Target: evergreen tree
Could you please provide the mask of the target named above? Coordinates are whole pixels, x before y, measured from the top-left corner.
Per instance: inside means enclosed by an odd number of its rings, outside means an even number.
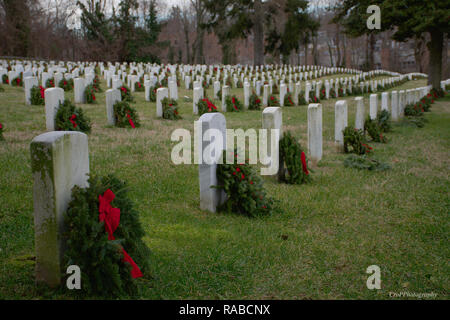
[[[277,17],[272,22],[270,30],[267,37],[266,51],[275,54],[281,54],[283,57],[283,63],[288,63],[289,55],[294,51],[298,51],[300,43],[304,42],[308,43],[309,38],[309,34],[317,31],[319,27],[319,23],[311,18],[308,12],[308,1],[304,0],[286,0],[284,4],[284,14],[286,17],[286,21],[283,27],[284,30],[279,30],[279,25]]]
[[[449,16],[450,0],[398,0],[394,1],[390,0],[343,0],[340,6],[336,8],[337,14],[335,20],[343,24],[348,34],[355,36],[366,34],[373,37],[375,33],[387,30],[394,30],[393,39],[397,41],[406,41],[411,38],[420,37],[428,33],[431,39],[428,44],[430,54],[428,76],[428,80],[434,89],[439,89],[442,76],[442,54],[444,37],[448,37],[450,32],[450,21]],[[368,30],[366,23],[367,19],[371,14],[366,12],[369,5],[378,5],[381,10],[381,30]],[[373,47],[371,50],[373,55]]]

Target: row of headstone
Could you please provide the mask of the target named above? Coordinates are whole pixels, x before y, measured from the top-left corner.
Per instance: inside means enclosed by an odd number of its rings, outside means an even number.
[[[59,286],[61,279],[62,258],[65,246],[62,235],[65,229],[64,216],[71,198],[71,191],[74,186],[87,187],[88,183],[89,165],[88,138],[84,133],[53,131],[55,122],[51,121],[57,107],[64,98],[64,91],[60,88],[50,88],[45,91],[47,127],[49,132],[34,138],[31,144],[31,163],[34,183],[33,188],[36,263],[36,280],[52,286]],[[222,190],[211,187],[218,184],[216,170],[222,152],[226,147],[226,119],[223,113],[208,113],[201,116],[196,126],[197,135],[194,142],[199,144],[198,151],[199,160],[204,156],[206,148],[214,151],[209,162],[201,162],[199,166],[200,209],[216,212],[218,206],[226,201],[226,195]],[[307,133],[309,158],[314,164],[322,159],[323,149],[322,104],[309,104],[307,115],[308,126]],[[264,108],[262,115],[262,129],[275,130],[279,133],[275,136],[275,145],[279,142],[283,131],[282,118],[282,109],[278,107]],[[430,91],[430,87],[425,87],[391,93],[391,110],[397,110],[406,103],[413,103],[418,101]],[[335,143],[340,150],[343,146],[343,130],[348,124],[348,101],[337,101],[335,107]],[[113,107],[114,103],[121,100],[120,91],[116,89],[111,89],[106,92],[106,106],[109,124],[114,124]],[[363,98],[357,96],[355,127],[362,128],[365,114]],[[267,154],[269,163],[274,160],[279,151],[270,147]],[[158,93],[159,98],[168,97],[168,88],[159,88]],[[221,132],[221,139],[212,139],[212,134],[209,128]],[[388,95],[382,94],[382,108],[388,108]],[[377,95],[373,94],[370,101],[370,113],[374,112],[373,101],[377,101]],[[196,88],[200,95],[202,88]],[[274,145],[268,140],[268,146]]]

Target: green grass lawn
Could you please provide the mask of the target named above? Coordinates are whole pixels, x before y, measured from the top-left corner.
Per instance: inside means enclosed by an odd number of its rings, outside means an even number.
[[[272,178],[264,178],[268,193],[280,201],[281,213],[262,218],[252,219],[241,216],[209,213],[199,210],[198,166],[194,165],[173,165],[170,160],[171,148],[170,135],[175,128],[185,128],[193,132],[194,121],[198,118],[192,114],[192,103],[184,103],[182,97],[193,92],[180,89],[179,93],[182,121],[157,120],[155,103],[144,102],[144,93],[134,93],[142,125],[138,130],[107,127],[104,92],[97,95],[98,105],[81,105],[94,124],[89,139],[91,172],[102,175],[112,173],[129,182],[132,195],[147,233],[144,239],[151,250],[152,278],[141,280],[142,299],[389,299],[389,292],[437,293],[437,299],[447,299],[449,290],[449,231],[450,99],[444,99],[434,104],[426,117],[429,121],[422,130],[413,126],[395,125],[388,144],[372,144],[377,158],[392,165],[392,170],[376,173],[344,168],[342,162],[346,155],[337,153],[334,144],[334,100],[323,101],[324,158],[314,170],[312,183],[300,186],[280,184]],[[32,181],[29,146],[32,139],[45,131],[44,106],[25,106],[23,89],[3,85],[5,92],[0,93],[0,122],[4,124],[6,142],[0,143],[0,299],[71,298],[67,293],[36,286],[34,282],[34,247]],[[291,130],[306,148],[307,120],[307,106],[283,108],[283,130]],[[262,110],[226,114],[228,128],[261,128]],[[382,290],[367,290],[367,267],[375,264],[381,267]],[[349,124],[354,124],[356,106],[353,97],[349,97]],[[425,80],[410,81],[394,90],[425,86]],[[243,90],[232,89],[232,93],[243,98]],[[367,116],[369,104],[367,95],[365,101]],[[66,95],[73,100],[73,91]],[[207,94],[212,97],[212,85]]]

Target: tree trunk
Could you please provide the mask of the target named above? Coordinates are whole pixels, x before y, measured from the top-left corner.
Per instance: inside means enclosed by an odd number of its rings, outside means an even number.
[[[336,63],[337,68],[342,66],[341,54],[340,41],[340,25],[338,24],[336,24],[336,39],[335,41],[337,54]]]
[[[308,44],[305,40],[304,48],[305,54],[305,58],[304,65],[307,65],[308,64],[307,60],[308,50]]]
[[[263,6],[261,0],[255,0],[255,10],[253,31],[254,37],[254,66],[260,65],[264,65],[264,32],[263,21],[264,17]]]
[[[194,44],[195,48],[195,53],[196,63],[199,64],[203,64],[204,62],[204,52],[203,48],[204,38],[204,31],[199,26],[197,33],[197,38]]]
[[[333,68],[334,66],[333,55],[332,48],[330,42],[331,41],[327,41],[327,43],[330,59],[330,64]],[[340,59],[336,60],[339,61],[339,60]]]
[[[443,39],[444,35],[442,31],[438,29],[435,29],[430,32],[431,40],[428,45],[430,52],[429,64],[428,77],[428,84],[431,84],[434,89],[440,89],[440,83],[442,76],[442,59],[443,43]]]
[[[368,60],[368,64],[369,70],[374,70],[375,68],[374,58],[375,42],[375,36],[372,32],[369,36],[369,45]]]
[[[348,67],[347,64],[347,39],[344,34],[343,38],[343,42],[342,40],[343,46],[343,52],[342,59],[343,63],[340,65],[343,67]]]
[[[189,64],[191,63],[190,47],[189,32],[188,27],[185,23],[184,28],[185,37],[186,55],[186,63]]]

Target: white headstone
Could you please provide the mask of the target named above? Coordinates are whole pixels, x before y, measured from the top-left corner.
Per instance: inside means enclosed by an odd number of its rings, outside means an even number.
[[[31,165],[33,178],[34,223],[36,260],[35,271],[36,281],[44,283],[52,287],[58,287],[61,282],[61,276],[64,272],[62,262],[65,247],[63,235],[65,231],[64,222],[64,216],[71,198],[72,187],[77,186],[84,188],[88,186],[89,162],[88,139],[85,134],[78,132],[64,132],[51,132],[35,137],[31,143]]]
[[[344,138],[343,131],[348,125],[348,114],[347,101],[343,100],[341,100],[336,102],[335,107],[335,143],[339,151],[343,151],[344,142]]]
[[[309,104],[308,109],[308,150],[310,159],[314,162],[317,162],[321,160],[323,151],[322,146],[323,135],[322,130],[322,104]]]
[[[162,101],[164,98],[169,98],[169,95],[168,88],[158,88],[156,94],[157,94],[156,109],[156,113],[158,118],[160,118],[163,116],[163,112]]]
[[[55,117],[60,104],[64,102],[64,90],[61,88],[50,88],[45,90],[45,107],[46,123],[46,127],[48,131],[55,131]]]
[[[388,102],[389,94],[388,92],[384,92],[382,93],[381,110],[388,110]]]
[[[204,92],[203,88],[199,87],[197,87],[193,89],[193,112],[194,114],[198,114],[198,103],[202,98],[203,100]]]
[[[222,158],[223,151],[226,147],[226,119],[222,113],[204,113],[196,124],[197,132],[196,142],[199,146],[198,150],[199,154],[198,156],[201,161],[199,165],[200,202],[200,209],[212,212],[216,212],[218,206],[226,201],[226,194],[221,190],[213,187],[219,185],[216,172],[218,164]]]
[[[82,104],[86,102],[85,93],[86,86],[85,81],[85,79],[81,78],[75,78],[74,81],[74,102],[77,104]]]
[[[287,89],[286,84],[282,83],[281,85],[280,83],[280,92],[279,96],[280,100],[280,106],[283,107],[284,105],[284,101],[287,91]]]
[[[370,106],[369,115],[372,120],[376,119],[378,110],[377,103],[378,105],[378,95],[376,94],[371,94],[370,97]]]
[[[110,89],[106,91],[106,108],[108,125],[115,125],[114,108],[114,104],[121,101],[121,92],[117,89]]]
[[[356,113],[355,124],[355,128],[359,130],[364,130],[365,112],[364,101],[363,97],[357,97],[355,98],[356,104]]]
[[[250,83],[246,82],[244,84],[244,108],[247,109],[249,108],[250,98]]]
[[[268,106],[268,102],[269,90],[270,90],[269,85],[264,85],[263,98],[262,105],[263,107],[267,107]]]
[[[224,112],[228,111],[226,109],[226,97],[229,96],[230,91],[230,87],[228,86],[223,86],[222,89],[222,111]]]
[[[25,79],[24,77],[24,82],[25,100],[26,104],[30,105],[31,103],[31,90],[34,86],[38,86],[38,79],[35,77],[26,77]]]
[[[263,110],[262,117],[262,128],[269,130],[267,138],[267,155],[270,159],[264,159],[264,163],[270,163],[269,166],[272,167],[279,167],[279,143],[278,143],[282,136],[282,111],[280,107],[268,107]],[[277,130],[278,134],[275,136],[278,142],[271,143],[272,135],[270,131],[273,129]],[[272,143],[276,147],[272,151]],[[274,174],[278,174],[279,171]]]

